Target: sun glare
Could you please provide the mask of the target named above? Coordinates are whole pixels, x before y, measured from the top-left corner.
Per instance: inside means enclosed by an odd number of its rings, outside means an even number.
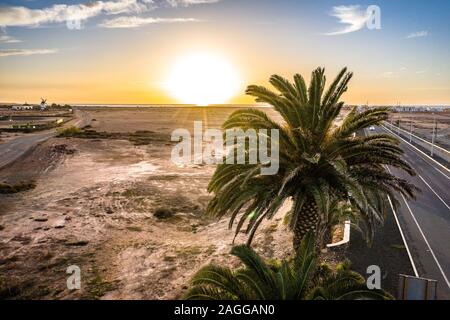
[[[181,58],[176,62],[170,71],[165,82],[165,89],[176,99],[181,103],[202,105],[226,103],[231,98],[238,93],[240,86],[240,82],[238,74],[231,64],[224,59],[218,56],[207,54],[193,54]]]

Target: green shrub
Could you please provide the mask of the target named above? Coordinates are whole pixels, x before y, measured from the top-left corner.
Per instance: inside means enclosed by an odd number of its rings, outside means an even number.
[[[0,183],[0,194],[12,194],[21,192],[33,189],[37,186],[34,182],[20,182],[22,183],[15,184],[13,185],[4,183]]]
[[[81,131],[78,127],[73,126],[63,129],[61,129],[57,131],[58,135],[56,136],[61,137],[72,137],[77,135],[81,133]]]

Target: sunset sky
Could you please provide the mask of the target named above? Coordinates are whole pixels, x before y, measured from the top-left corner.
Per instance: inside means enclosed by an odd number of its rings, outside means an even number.
[[[38,103],[40,97],[47,97],[49,102],[66,103],[177,103],[189,99],[205,72],[213,77],[205,84],[208,92],[217,90],[217,100],[205,102],[252,103],[252,99],[243,94],[247,84],[266,84],[269,76],[275,73],[288,77],[299,72],[308,79],[311,71],[318,66],[325,67],[329,80],[345,65],[356,74],[344,99],[350,104],[391,104],[450,104],[450,1],[435,0],[427,1],[395,0],[374,1],[216,0],[122,0],[85,1],[3,0],[0,6],[0,102],[23,102]],[[373,4],[381,8],[381,29],[369,30],[366,26],[367,17],[366,8]],[[167,86],[171,80],[177,87],[171,91]],[[183,74],[187,69],[194,75]],[[184,80],[189,85],[183,89]]]

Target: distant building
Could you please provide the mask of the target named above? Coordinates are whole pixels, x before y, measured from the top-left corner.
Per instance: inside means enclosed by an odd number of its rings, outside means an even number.
[[[450,111],[450,107],[448,106],[386,106],[389,107],[392,112],[397,113],[404,113],[425,112],[434,112],[438,113],[442,112],[446,112]],[[384,107],[382,106],[370,105],[372,106],[365,105],[359,105],[355,107],[357,107],[357,111],[360,112],[378,107]]]
[[[426,106],[395,106],[397,107],[392,107],[393,112],[445,112],[447,108],[446,107],[438,106],[432,106],[434,107]]]
[[[33,110],[33,106],[32,105],[28,105],[27,104],[23,105],[16,105],[12,106],[12,110]]]

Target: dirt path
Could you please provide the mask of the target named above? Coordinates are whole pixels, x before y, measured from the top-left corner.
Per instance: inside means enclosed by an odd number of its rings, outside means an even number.
[[[56,135],[56,129],[53,129],[40,132],[22,135],[0,144],[0,169],[13,162],[29,151],[39,143],[44,141]],[[90,124],[91,120],[91,116],[85,111],[75,109],[74,112],[75,118],[64,125],[64,127],[73,126],[81,128]]]

